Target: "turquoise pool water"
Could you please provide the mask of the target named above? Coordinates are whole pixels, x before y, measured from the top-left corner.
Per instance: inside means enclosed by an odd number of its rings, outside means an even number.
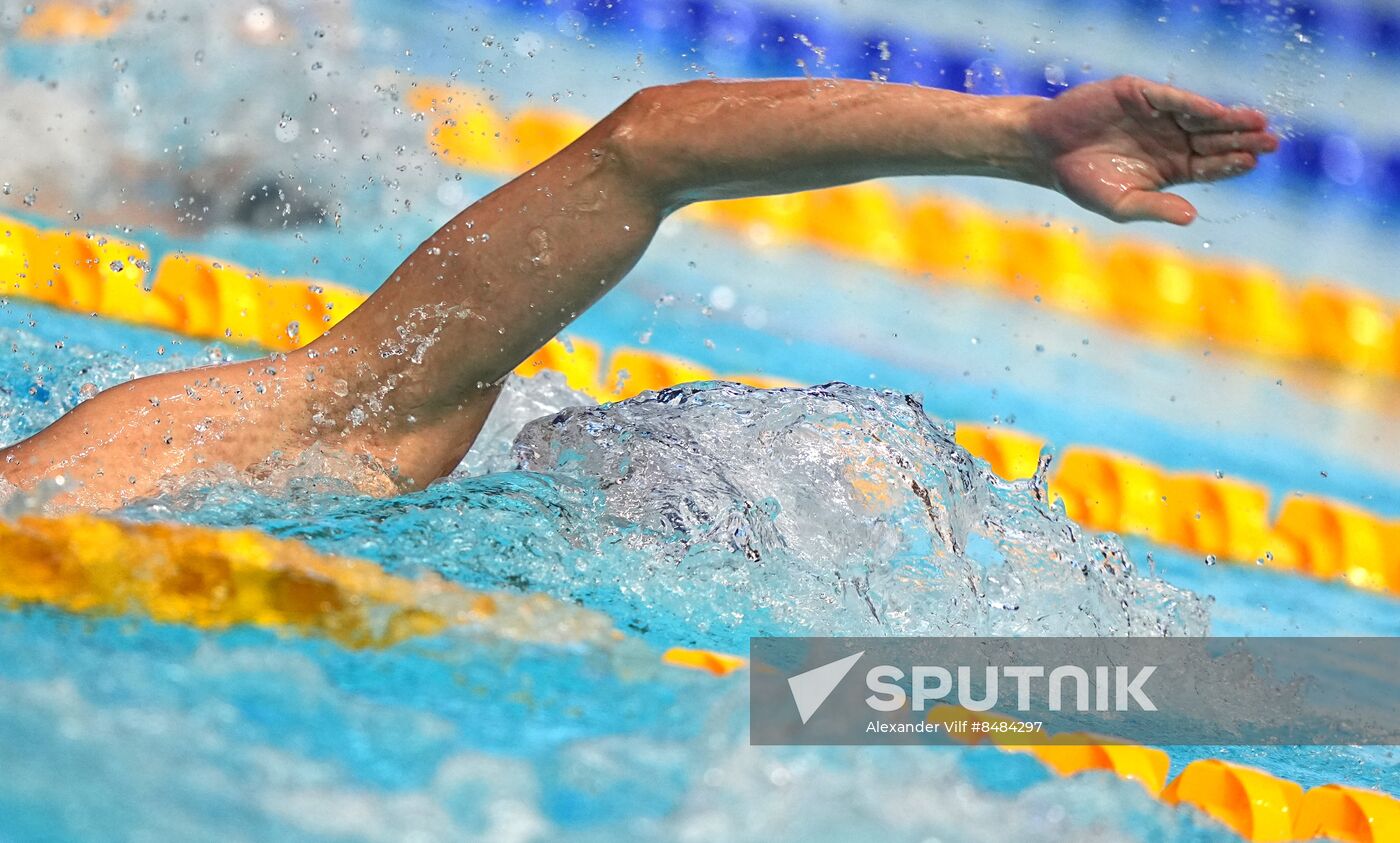
[[[722,371],[765,371],[808,383],[842,381],[889,393],[842,388],[764,395],[713,390],[574,414],[567,425],[525,424],[581,400],[548,380],[517,383],[466,469],[419,495],[368,500],[313,472],[255,488],[201,477],[119,512],[123,519],[253,527],[410,576],[429,569],[473,588],[549,594],[557,602],[530,622],[530,644],[488,624],[369,652],[251,627],[214,634],[137,617],[97,619],[42,609],[0,612],[0,836],[18,840],[181,839],[431,840],[642,839],[904,839],[1215,840],[1234,836],[1106,774],[1055,779],[1032,759],[985,749],[760,749],[747,746],[746,682],[659,666],[659,652],[675,644],[742,652],[750,634],[1047,634],[1400,635],[1395,599],[1260,569],[1219,565],[1133,539],[1126,544],[1133,567],[1075,582],[1047,551],[1078,561],[1121,552],[1115,539],[1082,535],[1017,487],[990,479],[902,396],[918,392],[930,415],[1025,428],[1061,443],[1100,443],[1157,461],[1355,501],[1388,514],[1400,513],[1400,472],[1384,401],[1342,401],[1373,386],[1271,371],[1245,360],[1158,345],[954,287],[921,286],[795,249],[757,253],[681,221],[672,221],[631,279],[573,327],[580,337],[683,354]],[[265,120],[244,125],[233,84],[199,103],[197,82],[242,54],[212,46],[187,81],[156,84],[213,25],[189,5],[195,23],[148,21],[115,47],[7,48],[8,71],[31,95],[43,74],[75,101],[109,102],[111,85],[135,79],[143,116],[122,124],[136,150],[184,140],[175,169],[200,167],[198,143],[215,127],[267,160],[295,160],[307,188],[337,203],[342,223],[250,231],[217,219],[181,219],[137,236],[158,249],[188,249],[264,268],[372,288],[452,206],[489,190],[490,178],[457,173],[421,153],[421,128],[380,92],[418,75],[459,69],[518,104],[536,86],[599,114],[621,88],[672,74],[541,31],[541,62],[488,63],[525,24],[484,14],[449,33],[444,24],[369,5],[325,72],[310,72],[315,52],[285,62],[303,71],[247,109]],[[12,301],[0,305],[0,441],[37,431],[91,391],[143,374],[247,353]],[[1400,792],[1400,756],[1388,748],[1172,749],[1176,769],[1196,755],[1236,758],[1309,786],[1333,781]],[[344,123],[325,118],[337,153],[318,160],[312,131],[286,143],[275,134],[281,112],[304,104],[337,101]],[[154,213],[167,199],[158,180],[109,201],[92,187],[74,225],[119,226],[127,208]],[[851,481],[917,477],[949,514],[941,523],[906,491],[873,505]],[[1254,217],[1215,226],[1215,249],[1271,234],[1274,221]],[[585,612],[624,632],[622,639],[572,634]],[[956,186],[989,203],[1022,200],[979,186]],[[123,78],[93,81],[116,55]],[[1230,194],[1211,192],[1221,217],[1232,215]],[[981,584],[964,591],[954,572]]]
[[[116,839],[141,829],[162,836],[219,839],[234,831],[319,839],[393,837],[410,828],[428,839],[528,839],[560,833],[604,839],[715,834],[736,839],[783,839],[882,827],[894,838],[1005,839],[998,815],[1066,840],[1106,832],[1116,839],[1209,839],[1229,836],[1106,775],[1058,781],[1029,759],[988,750],[769,750],[746,746],[746,682],[658,666],[660,649],[679,644],[742,652],[749,634],[1201,633],[1250,634],[1397,634],[1393,599],[1261,570],[1215,566],[1138,543],[1133,558],[1153,557],[1165,584],[1143,571],[1081,585],[1070,564],[1046,564],[1050,550],[1093,555],[1094,542],[1066,545],[1055,521],[1024,492],[987,479],[898,396],[837,392],[730,396],[706,409],[657,400],[619,405],[562,432],[536,422],[519,439],[527,470],[456,476],[420,494],[382,501],[339,490],[324,477],[269,489],[195,481],[119,513],[123,518],[258,528],[327,551],[371,559],[397,575],[432,570],[466,586],[552,594],[559,614],[536,619],[539,644],[523,646],[485,631],[442,635],[370,653],[250,628],[215,634],[136,619],[97,620],[38,609],[3,613],[0,721],[8,780],[0,799],[17,839]],[[37,426],[77,399],[76,382],[106,385],[140,371],[198,362],[202,354],[134,355],[115,348],[142,343],[141,333],[111,326],[57,350],[44,334],[81,318],[42,311],[43,330],[5,330],[6,416],[10,424]],[[1311,785],[1336,780],[1388,789],[1396,787],[1396,756],[1391,750],[1175,748],[1177,766],[1199,754],[1237,758]],[[871,512],[841,479],[853,465],[868,479],[900,462],[954,512],[950,547],[910,493]],[[507,396],[499,424],[508,436],[542,405],[572,403],[561,386],[529,380]],[[551,631],[584,610],[601,613],[628,636],[621,642],[563,638]],[[493,438],[469,462],[501,460],[504,441]],[[968,593],[958,572],[985,579],[982,591]],[[846,794],[814,809],[811,793]]]

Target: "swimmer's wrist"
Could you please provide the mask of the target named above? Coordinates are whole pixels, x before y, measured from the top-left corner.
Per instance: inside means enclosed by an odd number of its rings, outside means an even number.
[[[1003,178],[1043,187],[1053,187],[1053,176],[1045,146],[1036,129],[1038,114],[1054,100],[1032,96],[1006,96],[995,98],[998,108],[992,117],[1000,142],[989,146],[993,159],[990,163]]]

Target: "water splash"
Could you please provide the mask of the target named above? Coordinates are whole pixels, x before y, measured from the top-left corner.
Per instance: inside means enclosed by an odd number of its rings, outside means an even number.
[[[682,386],[604,407],[570,409],[527,425],[515,443],[521,469],[580,479],[599,488],[604,515],[596,538],[644,557],[643,571],[614,572],[704,629],[716,621],[780,632],[806,631],[823,634],[1138,635],[1201,634],[1208,624],[1203,602],[1156,579],[1141,577],[1116,540],[1085,533],[1060,512],[1037,501],[1032,483],[1007,484],[954,442],[951,432],[931,421],[914,397],[835,384],[807,389],[758,390],[733,383]]]
[[[516,460],[512,449],[516,435],[529,421],[556,412],[563,407],[596,405],[595,401],[585,393],[570,388],[561,374],[546,370],[528,379],[513,374],[506,378],[493,408],[466,457],[453,474],[457,478],[516,469]]]

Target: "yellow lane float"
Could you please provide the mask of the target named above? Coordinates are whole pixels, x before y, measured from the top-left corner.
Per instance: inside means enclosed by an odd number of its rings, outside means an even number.
[[[27,40],[38,41],[96,39],[106,38],[116,31],[130,14],[130,4],[126,2],[96,4],[77,0],[44,0],[31,6],[32,10],[23,17],[19,30],[20,37]]]
[[[151,293],[181,314],[180,332],[203,338],[222,339],[279,351],[289,351],[316,339],[366,299],[366,294],[334,284],[311,279],[278,279],[266,277],[255,271],[211,258],[172,254],[161,261]]]
[[[1346,843],[1383,843],[1400,839],[1400,800],[1382,793],[1337,785],[1325,785],[1308,791],[1304,796],[1298,809],[1295,827],[1295,840],[1308,840],[1321,837]]]
[[[931,708],[926,718],[931,723],[985,724],[989,729],[945,732],[956,742],[973,745],[987,744],[1004,751],[1031,754],[1057,775],[1066,776],[1093,771],[1109,772],[1119,777],[1137,782],[1154,798],[1162,791],[1170,765],[1169,755],[1160,749],[1116,742],[1111,738],[1079,733],[1048,735],[1042,732],[1025,733],[995,728],[1000,724],[1019,724],[1018,718],[995,712],[974,712],[960,706],[944,704]]]
[[[1066,776],[1088,771],[1105,771],[1140,784],[1150,795],[1158,796],[1163,789],[1171,760],[1165,751],[1152,747],[1107,743],[1096,743],[1074,734],[1055,735],[1048,743],[1027,747],[1028,751],[1059,775]]]
[[[927,720],[942,723],[982,723],[994,728],[946,732],[959,743],[991,746],[1004,751],[1031,754],[1057,775],[1070,776],[1088,772],[1106,772],[1139,784],[1151,795],[1171,805],[1189,805],[1252,841],[1304,841],[1322,837],[1353,843],[1374,843],[1400,839],[1400,801],[1387,794],[1337,785],[1324,785],[1304,794],[1302,786],[1251,767],[1218,759],[1204,759],[1191,762],[1169,783],[1170,756],[1159,748],[1117,743],[1108,737],[1077,733],[1050,735],[996,729],[997,724],[1021,722],[1011,716],[994,712],[974,712],[955,705],[940,705],[929,710]]]
[[[1162,792],[1161,797],[1166,803],[1191,805],[1235,831],[1247,840],[1263,843],[1295,840],[1294,826],[1303,798],[1303,789],[1297,784],[1253,768],[1216,759],[1204,759],[1190,763]]]
[[[662,662],[670,665],[708,672],[717,676],[726,676],[747,667],[747,660],[741,657],[708,650],[675,647],[663,652]]]
[[[327,638],[351,649],[382,648],[449,629],[489,625],[492,635],[513,640],[538,640],[537,629],[572,640],[620,640],[621,636],[602,615],[567,606],[545,595],[474,592],[431,573],[412,579],[391,575],[371,562],[321,554],[299,542],[274,538],[253,530],[223,530],[168,523],[136,524],[84,515],[59,517],[30,516],[0,523],[0,607],[45,606],[91,616],[143,615],[157,621],[214,630],[246,625]]]

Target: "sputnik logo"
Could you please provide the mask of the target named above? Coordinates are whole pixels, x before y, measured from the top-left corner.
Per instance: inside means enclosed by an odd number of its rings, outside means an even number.
[[[791,677],[787,680],[803,725],[807,723],[866,651],[862,651]]]

